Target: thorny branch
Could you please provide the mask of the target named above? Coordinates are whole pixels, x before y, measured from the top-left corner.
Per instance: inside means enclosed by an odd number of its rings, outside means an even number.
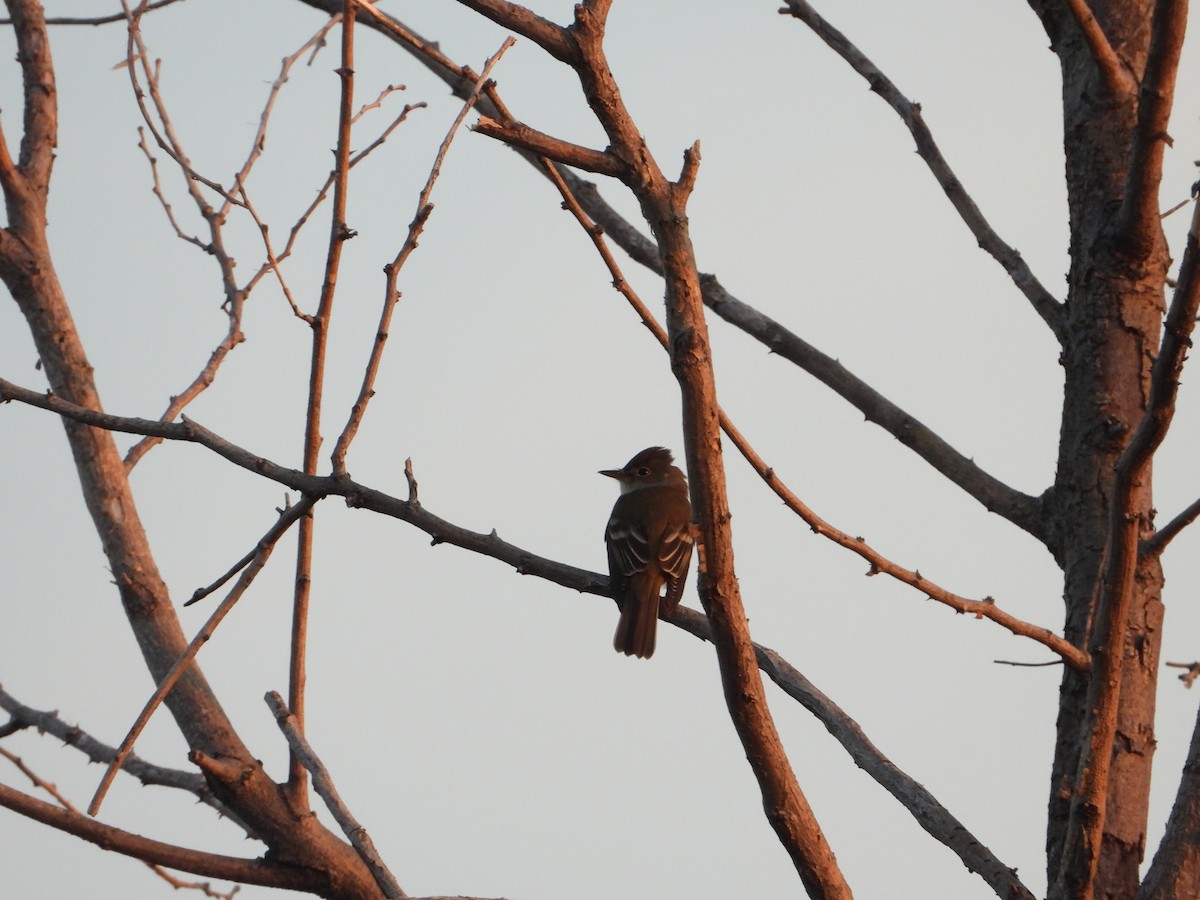
[[[1027,496],[996,479],[906,411],[885,398],[837,361],[729,292],[714,275],[703,275],[700,282],[705,304],[724,319],[769,347],[771,351],[806,371],[860,410],[866,419],[882,427],[981,504],[1043,541],[1048,539],[1039,498]],[[585,181],[565,166],[555,165],[556,174],[564,180],[585,210],[626,254],[660,277],[665,272],[655,244],[607,204],[593,183]],[[435,44],[421,37],[398,20],[366,5],[359,10],[370,14],[363,22],[392,39],[450,87],[454,94],[465,100],[478,76],[468,67],[456,64]],[[500,121],[512,121],[495,91],[488,88],[478,104],[480,111]],[[337,0],[301,0],[308,5],[331,13],[340,8]],[[539,156],[518,150],[541,174],[547,174]]]
[[[1000,609],[992,599],[972,600],[949,591],[913,570],[900,566],[877,551],[861,538],[852,536],[832,526],[799,499],[760,456],[724,411],[720,411],[721,428],[750,465],[777,495],[815,532],[856,553],[871,565],[870,575],[884,573],[923,592],[929,597],[960,612],[992,620],[1019,636],[1029,637],[1055,652],[1074,668],[1086,669],[1089,663],[1087,654],[1051,630],[1023,621]],[[563,197],[564,207],[570,211],[588,235],[612,277],[613,287],[623,295],[662,347],[668,349],[667,334],[624,276],[603,236],[603,230],[590,220],[551,160],[544,160],[548,175]]]
[[[78,814],[78,810],[58,789],[56,785],[46,781],[37,774],[18,756],[0,746],[0,755],[9,760],[34,786],[48,792],[64,810]],[[207,883],[189,882],[176,878],[159,865],[142,860],[143,864],[159,877],[176,889],[195,890],[215,900],[231,900],[239,890],[239,886],[235,885],[227,892],[218,892]]]
[[[267,693],[265,699],[287,741],[292,753],[312,776],[313,786],[368,868],[388,900],[407,896],[381,858],[365,829],[350,812],[335,787],[330,774],[307,740],[279,694],[273,691]]]
[[[127,734],[109,765],[88,808],[89,815],[95,816],[112,782],[152,715],[191,664],[203,645],[211,638],[219,624],[231,610],[262,570],[276,545],[293,523],[304,519],[316,502],[316,498],[304,497],[297,505],[286,510],[278,521],[256,547],[251,561],[227,596],[212,614],[160,682]]]
[[[440,145],[424,187],[418,196],[416,213],[409,227],[407,236],[395,258],[385,268],[385,281],[384,301],[373,345],[365,370],[361,387],[346,424],[336,443],[332,456],[332,467],[335,474],[346,473],[345,459],[349,446],[360,426],[368,403],[374,392],[373,387],[389,332],[392,314],[400,296],[397,284],[399,275],[408,259],[418,246],[418,240],[434,208],[430,201],[434,187],[451,144],[466,117],[477,102],[492,69],[515,41],[508,37],[494,55],[487,60],[473,90]]]
[[[0,783],[0,806],[109,850],[147,862],[207,877],[292,890],[305,890],[311,888],[311,875],[302,869],[260,859],[248,859],[189,849],[144,837],[97,821],[89,817],[37,799]]]
[[[34,728],[40,733],[49,734],[84,754],[90,761],[108,764],[116,757],[117,749],[96,739],[77,725],[71,725],[62,720],[56,712],[38,710],[21,703],[0,687],[0,708],[9,714],[11,720],[0,728],[0,737],[28,728]],[[128,754],[122,765],[122,770],[146,785],[155,785],[183,790],[195,795],[199,801],[210,806],[223,816],[231,819],[249,834],[253,834],[234,812],[214,797],[203,777],[191,772],[169,768],[149,763],[133,754]]]
[[[232,444],[186,418],[182,423],[165,423],[153,420],[124,418],[74,407],[53,396],[24,390],[0,378],[0,401],[16,400],[104,428],[135,434],[152,433],[167,439],[197,442],[238,466],[315,497],[343,496],[349,506],[366,509],[405,521],[431,535],[433,545],[446,543],[505,562],[521,574],[535,576],[583,593],[609,596],[607,576],[539,557],[500,538],[496,532],[480,533],[467,530],[431,513],[418,501],[416,480],[410,462],[404,467],[410,495],[408,500],[392,497],[342,477],[312,476],[286,468]],[[940,840],[955,843],[955,851],[984,854],[977,860],[979,872],[998,871],[1015,880],[1015,875],[998,861],[922,789],[887,760],[856,729],[848,727],[852,720],[774,652],[758,647],[759,663],[765,673],[821,720],[857,761],[875,760],[867,770]],[[680,606],[668,621],[703,640],[711,640],[711,630],[703,614]],[[1027,897],[1028,893],[1017,893],[1013,896]]]
[[[991,226],[945,160],[922,116],[920,105],[909,100],[873,62],[804,0],[787,0],[787,5],[779,11],[803,21],[814,33],[849,64],[900,117],[914,138],[918,154],[925,162],[952,204],[983,249],[997,261],[1058,338],[1062,340],[1064,307],[1036,278],[1017,250],[1004,242]]]
[[[335,155],[333,198],[324,275],[316,311],[307,321],[311,331],[311,350],[303,447],[303,469],[308,474],[316,473],[320,448],[323,440],[321,432],[327,347],[344,244],[356,234],[347,224],[346,215],[350,167],[355,75],[354,68],[355,0],[345,0],[341,25],[341,50],[340,65],[336,72],[341,82]],[[310,515],[302,518],[298,529],[292,616],[288,692],[289,705],[300,730],[304,729],[306,703],[307,627],[312,585],[312,567],[314,536],[314,518]],[[290,754],[286,792],[293,805],[302,810],[308,809],[306,771],[294,754]]]

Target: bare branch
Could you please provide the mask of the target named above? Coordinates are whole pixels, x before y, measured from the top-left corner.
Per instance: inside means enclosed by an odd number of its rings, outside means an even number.
[[[918,154],[925,162],[952,204],[983,249],[998,262],[1061,342],[1063,335],[1064,307],[1035,277],[1016,249],[1005,243],[993,229],[943,157],[922,117],[920,105],[908,100],[889,79],[854,44],[822,17],[804,0],[787,0],[787,5],[780,12],[801,20],[823,41],[842,57],[900,117],[914,138]]]
[[[212,584],[196,590],[191,598],[182,605],[190,606],[219,589],[239,572],[262,556],[269,555],[273,547],[294,522],[306,514],[312,507],[312,503],[303,499],[295,506],[286,503],[284,510],[277,510],[279,518],[256,544],[254,548],[239,560]]]
[[[1117,238],[1120,243],[1140,254],[1148,253],[1161,238],[1159,196],[1164,148],[1173,142],[1167,130],[1173,103],[1175,85],[1187,22],[1188,0],[1161,0],[1154,5],[1149,54],[1139,93],[1136,128],[1134,132],[1127,179],[1117,226]]]
[[[1051,630],[1026,622],[999,608],[991,597],[980,600],[972,600],[951,592],[922,576],[920,572],[901,566],[879,553],[864,540],[837,529],[817,515],[789,490],[726,418],[721,422],[727,434],[757,472],[785,502],[795,512],[817,533],[854,552],[872,565],[868,575],[884,573],[925,593],[929,598],[944,604],[958,612],[993,621],[1018,636],[1027,637],[1047,647],[1073,668],[1083,671],[1091,665],[1088,654]]]
[[[594,150],[554,138],[519,122],[500,122],[482,115],[473,130],[497,139],[505,143],[574,167],[618,178],[624,177],[628,172],[628,166],[611,153]]]
[[[1170,543],[1177,536],[1200,516],[1200,497],[1190,504],[1150,537],[1142,542],[1140,553],[1143,558],[1155,556],[1161,554]]]
[[[568,38],[566,29],[536,14],[524,7],[506,0],[458,0],[465,6],[501,25],[535,42],[554,58],[572,65],[579,59],[575,44]]]
[[[214,259],[220,272],[228,321],[227,333],[211,354],[206,364],[185,390],[171,398],[163,415],[164,420],[172,420],[212,383],[220,366],[229,353],[246,339],[241,331],[242,312],[247,292],[238,286],[234,272],[236,262],[224,245],[223,228],[230,206],[242,204],[234,195],[216,182],[201,176],[193,167],[179,138],[159,89],[161,73],[158,66],[150,64],[149,53],[140,29],[140,23],[148,8],[144,2],[134,11],[130,11],[126,0],[122,0],[128,22],[127,67],[135,98],[145,124],[155,139],[156,144],[175,162],[183,174],[187,191],[208,229],[208,241],[185,233],[178,223],[159,181],[157,163],[146,142],[144,131],[139,128],[140,146],[150,163],[154,189],[176,234],[182,239],[197,246]],[[130,471],[157,442],[151,440],[138,442],[125,456],[126,471]],[[201,183],[222,197],[225,203],[219,208],[213,208],[200,188]],[[253,149],[243,171],[247,173],[258,151]],[[138,76],[139,68],[147,86],[143,92]],[[263,139],[259,134],[255,140],[256,146]]]
[[[77,25],[96,26],[126,21],[126,14],[122,12],[100,17],[51,17],[46,19],[46,25],[54,25],[73,26]],[[145,5],[145,11],[154,11],[179,1],[177,0],[156,0]],[[13,24],[14,20],[0,18],[0,25],[6,25]]]
[[[5,197],[9,230],[21,236],[25,243],[35,239],[40,247],[46,223],[45,208],[57,137],[57,89],[43,9],[36,0],[9,0],[8,4],[12,18],[17,46],[17,60],[21,67],[23,86],[23,126],[18,157],[15,164],[10,155],[6,136],[0,131],[0,181]]]
[[[293,53],[283,59],[279,72],[270,89],[260,117],[257,131],[250,145],[250,149],[242,166],[233,177],[232,182],[239,187],[245,187],[254,166],[265,150],[269,123],[276,103],[294,65],[311,49],[318,48],[324,45],[328,32],[341,20],[341,16],[333,16],[325,23]],[[218,220],[223,221],[233,203],[231,193],[218,213]]]
[[[774,650],[755,643],[754,648],[758,666],[776,685],[818,719],[846,751],[857,765],[890,794],[912,815],[926,832],[953,851],[971,871],[976,872],[1002,897],[1023,900],[1033,900],[1033,895],[1020,881],[1014,869],[1005,865],[921,785],[901,770],[872,743],[855,720]],[[703,613],[681,606],[669,617],[669,621],[684,631],[704,641],[712,642],[712,628]]]
[[[520,574],[534,576],[583,593],[611,597],[608,579],[605,575],[546,559],[501,539],[495,531],[484,533],[469,531],[426,510],[418,500],[416,481],[409,460],[404,469],[411,499],[403,500],[343,478],[310,476],[279,466],[231,444],[191,422],[172,424],[150,420],[124,419],[108,414],[76,409],[56,399],[18,389],[0,379],[0,400],[14,399],[70,416],[77,416],[93,425],[127,431],[152,430],[168,438],[198,442],[248,470],[317,496],[342,495],[350,507],[366,509],[404,521],[430,534],[434,545],[445,543],[507,563]],[[924,793],[911,780],[880,755],[876,764],[863,767],[912,812],[933,836],[964,856],[964,861],[987,878],[992,870],[1018,884],[1011,870],[994,862],[989,852]],[[879,754],[856,728],[847,728],[848,717],[801,678],[776,653],[766,657],[756,644],[757,664],[790,695],[816,714],[857,760]],[[704,640],[712,640],[710,627],[704,614],[679,606],[667,621]]]
[[[278,693],[271,691],[266,694],[265,699],[287,741],[292,753],[312,776],[313,786],[374,877],[377,884],[389,900],[407,896],[382,860],[366,830],[349,811],[333,783],[331,775],[302,733],[297,722]]]
[[[1186,671],[1178,676],[1185,686],[1190,689],[1195,681],[1200,677],[1200,661],[1196,661],[1189,663],[1167,662],[1164,664],[1169,667],[1182,668]]]
[[[78,814],[78,809],[58,790],[57,786],[45,780],[35,772],[18,756],[0,746],[0,755],[9,760],[34,786],[48,792],[63,809]],[[199,890],[206,896],[220,900],[230,900],[240,889],[235,885],[229,892],[221,893],[215,891],[207,884],[186,882],[175,877],[160,866],[149,862],[142,861],[152,872],[176,889],[188,889]]]
[[[1045,645],[1075,668],[1086,669],[1089,663],[1087,654],[1063,638],[1048,629],[1025,622],[998,608],[993,599],[971,600],[948,591],[915,571],[898,565],[875,550],[861,538],[853,537],[829,524],[800,500],[765,462],[722,409],[719,413],[720,426],[751,466],[777,495],[815,532],[854,552],[871,564],[869,575],[884,573],[921,591],[931,598],[961,612],[992,620],[1018,635],[1028,637]],[[626,279],[603,238],[603,230],[591,221],[559,171],[548,159],[544,164],[551,180],[558,188],[566,209],[571,212],[592,241],[612,277],[613,287],[623,295],[662,347],[668,349],[667,334]]]
[[[997,513],[1044,542],[1049,539],[1041,514],[1041,501],[1014,489],[987,473],[909,413],[895,405],[833,359],[727,291],[713,275],[703,275],[701,283],[705,304],[727,321],[768,346],[774,352],[808,372],[858,408],[869,420],[884,428],[992,512]],[[661,276],[664,270],[655,244],[605,202],[594,185],[563,166],[554,168],[590,217],[634,260]],[[390,17],[370,7],[371,17],[363,22],[389,36],[447,84],[458,97],[467,98],[477,77],[469,67],[457,65],[434,45]],[[496,92],[486,91],[477,108],[502,121],[511,121]],[[550,177],[538,154],[518,150],[541,173]],[[327,11],[335,9],[335,0],[301,0],[308,5]]]
[[[43,203],[48,190],[57,139],[57,90],[49,42],[41,4],[27,0],[9,0],[17,43],[17,58],[22,70],[24,102],[24,119],[18,166],[29,190],[38,195]]]
[[[282,275],[280,264],[292,254],[300,233],[318,207],[324,202],[335,182],[337,172],[333,169],[313,200],[292,227],[286,244],[282,251],[276,253],[269,238],[269,230],[247,197],[243,186],[239,186],[239,191],[249,213],[258,227],[266,252],[266,260],[248,282],[245,291],[247,295],[267,273],[275,274],[285,297],[296,317],[311,325],[312,316],[300,310]],[[392,132],[407,120],[410,112],[427,107],[425,101],[406,104],[402,110],[382,132],[365,148],[351,157],[349,165],[352,169],[378,148],[383,145]]]
[[[1137,88],[1136,80],[1123,61],[1116,54],[1095,17],[1086,0],[1065,0],[1065,4],[1077,23],[1094,60],[1111,94],[1115,97],[1122,97],[1131,93]]]
[[[189,667],[203,645],[212,637],[217,627],[249,587],[265,565],[276,544],[291,524],[305,516],[316,502],[315,498],[306,497],[282,516],[277,524],[257,546],[252,563],[245,569],[227,596],[212,614],[171,668],[160,681],[154,693],[145,705],[116,752],[105,773],[88,808],[89,815],[96,816],[112,782],[152,715]]]
[[[425,185],[419,195],[415,217],[410,224],[408,234],[397,256],[385,269],[386,282],[384,302],[380,320],[359,393],[346,424],[336,443],[332,458],[333,474],[344,474],[346,453],[360,425],[368,403],[374,392],[373,386],[389,331],[392,314],[399,297],[397,282],[401,270],[409,257],[416,248],[418,239],[433,209],[430,198],[450,145],[466,117],[477,101],[492,69],[516,39],[507,38],[496,53],[488,59],[472,93],[451,125],[440,146]]]
[[[333,204],[323,281],[316,312],[307,322],[312,330],[310,367],[303,450],[303,466],[306,473],[316,473],[319,452],[323,439],[321,433],[327,344],[344,243],[356,234],[347,225],[346,216],[351,150],[351,129],[354,116],[354,70],[355,0],[345,0],[342,13],[340,66],[336,71],[340,80],[340,96],[334,173]],[[294,584],[289,675],[289,704],[301,731],[304,727],[308,615],[310,600],[314,526],[313,516],[306,516],[300,522]],[[308,809],[307,772],[292,753],[289,760],[289,774],[286,791],[293,805],[302,810]]]
[[[74,805],[60,792],[55,784],[46,781],[38,775],[24,762],[22,758],[12,753],[0,745],[0,754],[16,767],[35,787],[45,791],[63,808],[73,812],[78,812]]]
[[[1200,896],[1200,713],[1198,713],[1180,782],[1164,834],[1136,895],[1137,900],[1155,900],[1159,898]],[[1189,673],[1194,679],[1196,673],[1194,667]]]
[[[0,687],[0,707],[12,717],[8,724],[0,729],[0,735],[31,727],[42,733],[50,734],[67,745],[79,750],[91,761],[107,764],[116,757],[116,748],[99,741],[77,725],[71,725],[62,720],[55,712],[36,710],[21,703]],[[224,816],[234,821],[252,837],[253,833],[232,810],[215,798],[204,779],[196,773],[154,765],[130,753],[122,763],[122,771],[138,779],[142,784],[174,788],[189,792]]]
[[[573,66],[591,111],[607,135],[614,155],[629,162],[630,170],[623,180],[653,225],[665,273],[665,300],[671,367],[680,388],[683,434],[693,514],[705,552],[698,579],[699,596],[713,628],[715,650],[728,713],[760,788],[765,815],[811,896],[831,900],[850,897],[850,890],[794,772],[767,703],[735,571],[712,356],[699,278],[686,215],[686,191],[671,183],[663,173],[624,104],[603,49],[608,0],[585,1],[574,8],[575,21],[569,33],[578,48],[579,62]]]
[[[151,839],[100,823],[88,817],[36,799],[0,783],[0,806],[109,850],[144,861],[201,876],[284,889],[312,891],[317,885],[311,872],[279,863],[264,860],[232,857],[189,849]]]

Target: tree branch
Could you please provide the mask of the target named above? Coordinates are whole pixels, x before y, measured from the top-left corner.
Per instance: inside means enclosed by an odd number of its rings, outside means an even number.
[[[597,151],[552,137],[519,122],[500,122],[482,115],[472,129],[509,145],[574,167],[620,179],[628,173],[628,166],[609,152]]]
[[[307,870],[331,897],[359,899],[377,894],[377,888],[352,848],[314,819],[297,828],[296,813],[237,734],[198,667],[193,664],[170,693],[166,702],[192,754],[222,760],[225,768],[211,771],[209,783],[216,795],[238,813],[270,847],[275,857]],[[161,680],[188,645],[150,547],[121,457],[109,432],[64,417],[63,423],[85,500],[132,631],[152,678]],[[1,183],[10,212],[8,230],[18,232],[19,241],[0,241],[0,253],[22,244],[25,254],[0,257],[0,276],[24,316],[52,391],[82,411],[102,409],[91,367],[57,275],[45,233],[45,191],[14,191],[10,182]],[[49,181],[56,113],[49,47],[38,4],[32,0],[7,0],[20,35],[17,44],[30,46],[19,55],[30,95],[26,98],[29,133],[21,140],[32,170]]]
[[[1174,897],[1200,897],[1200,711],[1195,726],[1183,768],[1182,776],[1164,834],[1136,895],[1136,900],[1162,900]]]
[[[714,276],[702,277],[706,304],[716,313],[758,339],[777,354],[801,367],[858,409],[868,421],[880,426],[985,507],[1044,542],[1049,538],[1043,519],[1041,499],[1016,490],[993,476],[948,443],[925,424],[878,392],[835,359],[825,354],[775,321],[729,294]]]
[[[323,438],[321,434],[327,344],[344,243],[356,235],[347,224],[346,213],[351,151],[351,128],[354,117],[354,66],[355,0],[344,0],[341,27],[341,59],[337,72],[340,82],[340,97],[335,156],[333,202],[324,274],[317,310],[307,321],[311,331],[311,354],[303,448],[303,466],[306,473],[316,473]],[[295,572],[289,672],[289,703],[299,729],[304,729],[308,615],[311,593],[314,517],[310,514],[300,521]],[[293,753],[289,758],[288,797],[298,809],[308,810],[307,773]]]
[[[1149,54],[1139,93],[1137,123],[1134,132],[1127,179],[1116,231],[1118,242],[1138,254],[1145,254],[1155,245],[1161,234],[1159,199],[1164,148],[1173,142],[1167,131],[1172,107],[1177,73],[1186,29],[1188,0],[1160,0],[1154,6]]]
[[[721,428],[746,460],[781,500],[817,533],[852,551],[870,563],[869,575],[884,573],[923,592],[929,597],[960,612],[991,619],[1016,634],[1038,641],[1060,656],[1072,667],[1083,670],[1090,664],[1087,654],[1050,630],[1023,621],[999,609],[992,599],[970,600],[946,590],[915,571],[904,568],[882,555],[859,537],[853,537],[829,524],[799,499],[766,463],[722,409],[718,414]],[[663,348],[669,351],[669,341],[665,331],[627,280],[609,249],[603,235],[604,229],[592,222],[554,164],[548,160],[543,160],[547,172],[563,198],[564,207],[574,216],[589,237],[611,275],[614,288],[620,292]]]
[[[516,40],[509,36],[494,55],[487,60],[470,96],[466,101],[441,142],[425,184],[418,197],[417,209],[405,239],[395,258],[385,268],[385,282],[384,301],[379,324],[365,370],[359,393],[346,423],[336,443],[331,459],[334,474],[346,474],[345,457],[364,416],[367,405],[374,392],[373,387],[389,332],[392,314],[399,299],[397,283],[401,270],[417,246],[417,242],[433,209],[431,198],[433,189],[450,146],[465,119],[478,100],[491,71]]]
[[[1064,334],[1064,307],[1035,277],[1016,249],[1006,244],[992,228],[943,157],[922,117],[920,105],[908,100],[888,78],[851,42],[803,0],[787,0],[787,5],[780,12],[801,20],[823,41],[849,64],[900,117],[914,138],[918,154],[925,162],[952,204],[983,249],[997,261],[1061,342]]]
[[[154,692],[129,730],[109,765],[88,808],[89,815],[95,816],[112,781],[154,712],[189,668],[201,648],[212,636],[220,623],[238,601],[264,567],[276,544],[292,524],[305,518],[316,501],[305,496],[296,506],[286,511],[256,547],[252,562],[244,570],[234,586],[158,684]]]
[[[1118,98],[1132,93],[1137,87],[1136,81],[1129,69],[1114,51],[1097,20],[1088,5],[1087,0],[1065,0],[1065,4],[1079,28],[1095,62],[1111,94]]]
[[[312,476],[277,465],[229,443],[192,422],[175,424],[143,419],[128,419],[69,407],[60,400],[18,388],[0,378],[0,401],[17,400],[67,416],[77,416],[95,425],[131,433],[154,432],[168,439],[198,442],[245,469],[320,497],[341,494],[350,507],[365,509],[404,521],[431,535],[433,545],[446,543],[511,565],[518,574],[534,576],[582,593],[611,597],[608,578],[602,574],[547,559],[501,539],[495,531],[484,533],[467,530],[426,510],[418,500],[410,464],[405,467],[411,497],[406,501],[343,478]],[[875,748],[847,715],[774,651],[755,644],[756,664],[790,696],[816,715],[859,764],[914,815],[931,835],[960,854],[969,867],[985,876],[993,869],[1019,886],[1011,869],[1000,864],[964,827]],[[703,613],[680,606],[665,620],[702,640],[712,642],[712,628]],[[1014,896],[1028,896],[1018,891]]]
[[[176,846],[131,833],[35,798],[0,783],[0,805],[29,818],[78,837],[102,848],[144,861],[201,876],[284,889],[316,892],[329,889],[314,877],[314,872],[274,862],[225,856]]]
[[[458,0],[462,4],[498,24],[534,41],[555,59],[573,66],[578,60],[576,44],[568,38],[566,29],[536,14],[521,5],[503,0]]]
[[[98,740],[76,725],[69,725],[54,712],[34,709],[21,703],[0,687],[0,707],[11,716],[9,724],[0,727],[0,737],[27,728],[34,728],[40,733],[49,734],[82,753],[93,762],[108,764],[116,757],[117,749]],[[154,765],[130,753],[121,766],[122,771],[136,778],[144,785],[155,785],[183,790],[195,795],[199,801],[209,805],[221,815],[235,822],[253,838],[255,834],[232,810],[215,797],[202,776],[196,773]]]
[[[1200,497],[1190,504],[1147,540],[1143,541],[1140,552],[1143,557],[1153,557],[1161,554],[1173,539],[1200,516]]]
[[[1048,538],[1041,516],[1041,501],[1012,488],[987,473],[904,410],[889,401],[834,360],[727,291],[713,275],[703,275],[700,283],[705,304],[721,317],[769,347],[774,352],[808,372],[858,408],[869,420],[883,427],[985,507],[1045,542]],[[554,165],[556,175],[564,181],[590,217],[634,260],[661,277],[665,273],[655,244],[607,204],[594,184],[585,181],[565,166]],[[455,96],[466,99],[477,76],[469,67],[457,65],[434,44],[416,34],[395,19],[365,5],[371,16],[362,22],[384,33],[450,87]],[[477,107],[488,116],[505,122],[511,119],[497,104],[499,99],[493,91],[480,100]],[[520,149],[516,150],[542,174],[550,177],[537,153]],[[306,4],[329,13],[337,10],[337,0],[300,0]]]
[[[313,786],[374,877],[377,884],[388,900],[407,897],[381,858],[365,829],[350,812],[342,800],[327,769],[303,735],[297,722],[278,693],[271,691],[266,694],[265,699],[287,741],[292,753],[312,776]]]
[[[856,721],[775,651],[755,643],[754,648],[758,666],[776,685],[818,719],[858,766],[898,801],[917,821],[925,831],[956,854],[970,871],[975,872],[1002,897],[1017,900],[1033,900],[1033,894],[1020,882],[1015,870],[1003,863],[921,785],[901,770],[870,741]],[[712,641],[711,625],[702,613],[679,606],[668,621],[701,640]]]
[[[126,21],[126,16],[123,11],[105,16],[91,17],[50,17],[46,19],[46,25],[54,25],[73,26],[77,25],[96,26]],[[145,5],[144,11],[152,11],[173,4],[179,0],[156,0]],[[0,25],[13,24],[14,19],[0,19]]]
[[[571,34],[578,48],[580,62],[574,66],[589,107],[607,135],[614,154],[631,165],[624,182],[637,199],[647,219],[653,223],[665,272],[667,321],[672,369],[680,386],[684,442],[690,478],[693,517],[700,530],[705,563],[699,570],[699,595],[713,627],[714,645],[729,715],[760,787],[766,816],[796,868],[806,889],[815,898],[848,898],[851,892],[790,764],[767,704],[735,572],[729,510],[721,448],[715,379],[695,257],[687,223],[686,203],[694,173],[686,176],[673,185],[662,172],[623,103],[602,46],[610,0],[587,0],[577,6]],[[696,145],[687,168],[694,169],[700,158]]]

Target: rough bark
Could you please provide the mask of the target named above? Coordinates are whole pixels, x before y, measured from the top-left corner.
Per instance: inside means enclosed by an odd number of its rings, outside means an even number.
[[[0,236],[0,276],[25,318],[52,392],[73,403],[99,412],[102,408],[93,373],[57,275],[46,236],[46,208],[57,128],[56,88],[49,39],[41,6],[33,0],[9,0],[24,82],[25,114],[19,159],[13,160],[0,150],[0,171],[9,223]],[[234,730],[199,668],[192,664],[165,701],[191,749],[191,759],[203,771],[215,795],[234,810],[262,841],[272,848],[274,860],[307,870],[310,889],[330,897],[380,897],[374,882],[352,848],[311,818],[295,811]],[[143,528],[126,471],[110,431],[62,419],[88,511],[92,517],[126,615],[153,679],[161,680],[188,645]]]
[[[1114,94],[1081,29],[1061,12],[1041,10],[1063,71],[1064,137],[1071,234],[1071,264],[1062,363],[1066,371],[1057,476],[1047,506],[1049,545],[1064,572],[1065,636],[1080,647],[1089,645],[1109,529],[1116,461],[1147,408],[1149,371],[1159,345],[1168,254],[1158,221],[1142,227],[1133,241],[1118,237],[1116,226],[1126,189],[1138,116],[1138,91]],[[1095,900],[1118,900],[1134,896],[1144,852],[1162,614],[1162,572],[1156,557],[1139,562],[1125,620],[1112,626],[1124,629],[1124,658],[1120,671],[1119,704],[1094,890]],[[1050,794],[1047,839],[1048,880],[1053,886],[1063,871],[1072,796],[1086,742],[1089,674],[1064,668]],[[1152,1],[1092,3],[1096,19],[1117,55],[1141,82],[1149,54]],[[1153,511],[1149,472],[1135,491],[1132,509],[1148,535]]]

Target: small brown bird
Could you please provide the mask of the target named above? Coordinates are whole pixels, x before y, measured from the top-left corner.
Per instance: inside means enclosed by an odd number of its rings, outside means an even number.
[[[621,494],[616,502],[605,531],[611,588],[620,610],[620,618],[614,639],[614,649],[627,655],[648,659],[654,652],[658,614],[670,612],[680,603],[693,547],[688,486],[683,472],[674,466],[671,451],[661,447],[650,447],[634,456],[621,470],[603,470],[599,473],[619,481]],[[666,596],[659,596],[665,584]]]

